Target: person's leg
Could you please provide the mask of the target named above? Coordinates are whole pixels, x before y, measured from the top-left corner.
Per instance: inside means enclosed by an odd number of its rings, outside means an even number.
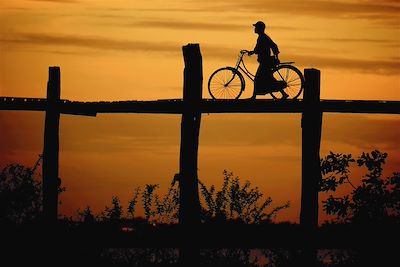
[[[280,81],[276,80],[274,76],[272,71],[269,71],[271,82],[271,91],[279,91],[282,95],[282,99],[286,99],[290,96],[283,90],[285,89],[287,85],[285,81]]]
[[[262,81],[262,68],[260,64],[255,75],[254,82],[254,89],[253,94],[251,98],[251,99],[255,99],[258,91],[260,90],[260,88]]]
[[[285,88],[279,90],[282,95],[282,99],[286,99],[290,96],[283,90]]]
[[[270,68],[268,66],[266,69],[265,67],[266,82],[266,86],[269,92],[271,92],[275,90],[276,84],[276,80],[273,76],[273,74]]]
[[[254,93],[253,97],[254,99],[256,95],[264,95],[268,93],[269,88],[271,81],[270,82],[269,72],[268,74],[269,69],[267,65],[262,63],[260,63],[255,76],[254,86]]]

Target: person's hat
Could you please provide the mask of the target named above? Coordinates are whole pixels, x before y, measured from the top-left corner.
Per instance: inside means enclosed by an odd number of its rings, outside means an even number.
[[[252,25],[257,28],[265,29],[266,26],[264,22],[260,21],[258,21],[254,24]]]

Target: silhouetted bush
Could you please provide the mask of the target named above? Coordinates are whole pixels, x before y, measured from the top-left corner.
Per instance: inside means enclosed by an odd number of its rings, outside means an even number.
[[[238,220],[247,224],[255,224],[263,222],[272,222],[272,220],[280,210],[290,207],[288,202],[283,205],[274,208],[269,212],[265,212],[272,202],[272,198],[268,197],[264,200],[262,200],[264,195],[259,191],[258,187],[252,187],[251,183],[247,180],[242,186],[239,177],[234,177],[233,173],[225,170],[223,173],[224,178],[221,189],[220,191],[216,191],[214,184],[208,189],[206,185],[199,181],[201,196],[201,217],[203,222],[216,221],[221,222],[225,222],[228,220]]]
[[[41,175],[36,172],[42,158],[40,157],[32,168],[17,164],[9,164],[2,168],[0,172],[0,222],[3,224],[19,224],[32,222],[38,220],[41,214],[42,208],[42,199],[43,201],[42,190]],[[59,185],[58,191],[59,195],[67,189]]]
[[[40,182],[34,178],[34,170],[31,169],[18,164],[11,164],[3,168],[0,173],[0,221],[3,223],[10,223],[19,224],[32,221],[38,218],[42,209],[42,187]]]
[[[209,189],[203,182],[199,181],[201,206],[201,220],[206,223],[211,222],[222,222],[231,221],[242,222],[247,224],[270,223],[280,210],[284,209],[289,207],[289,203],[273,208],[268,212],[266,211],[272,203],[272,199],[268,197],[263,200],[264,195],[260,192],[258,187],[253,187],[248,180],[242,186],[239,177],[234,177],[233,172],[224,171],[221,189],[218,192],[213,184]],[[135,216],[140,203],[145,216],[144,219],[150,224],[173,224],[178,222],[179,206],[179,188],[177,183],[172,183],[165,196],[160,196],[156,191],[159,186],[156,184],[146,184],[143,190],[139,187],[135,188],[132,198],[128,203],[128,206],[125,213],[117,196],[112,196],[112,206],[108,207],[95,218],[100,221],[120,220],[124,218],[136,220]],[[84,212],[77,212],[81,219],[83,219],[88,216],[93,217],[89,206]]]
[[[264,195],[259,191],[258,187],[253,187],[249,181],[241,184],[240,179],[234,176],[232,172],[224,171],[222,184],[220,191],[213,185],[208,188],[204,183],[200,181],[201,217],[202,222],[208,224],[224,225],[228,222],[231,226],[249,224],[272,223],[273,219],[280,210],[288,207],[289,203],[273,208],[268,212],[266,211],[272,203],[272,199],[268,197],[263,199]],[[178,223],[179,203],[179,184],[173,182],[165,195],[161,196],[157,193],[158,185],[154,184],[147,184],[143,189],[138,187],[133,190],[133,194],[125,213],[118,197],[113,196],[111,208],[106,206],[105,210],[95,217],[89,207],[79,213],[80,220],[91,223],[93,219],[100,223],[107,223],[120,221],[120,229],[130,229],[134,231],[147,231],[147,227],[142,223],[159,228],[165,225],[172,225]],[[130,266],[158,266],[164,264],[177,264],[178,258],[178,249],[120,249],[104,249],[101,255],[102,261],[111,266],[123,266],[131,264]],[[259,266],[260,257],[266,258],[261,252],[258,257],[254,257],[251,249],[240,248],[236,249],[201,249],[200,266]],[[138,208],[143,208],[144,218],[135,217]]]
[[[322,226],[322,233],[339,233],[343,235],[369,239],[383,234],[397,236],[400,219],[400,174],[396,171],[388,177],[383,177],[383,168],[388,155],[377,150],[363,154],[355,160],[352,155],[331,153],[321,160],[321,172],[320,191],[332,193],[323,203],[323,211],[336,217]],[[95,245],[97,240],[116,236],[122,240],[128,235],[146,238],[149,234],[154,237],[154,232],[168,239],[177,238],[176,233],[179,210],[179,183],[172,183],[166,194],[160,196],[157,191],[158,185],[150,184],[133,189],[133,195],[125,207],[117,196],[112,197],[111,206],[107,206],[100,214],[95,215],[89,206],[78,212],[79,223],[69,218],[60,219],[60,227],[64,232],[63,238],[68,238],[70,234],[83,235]],[[230,240],[243,237],[242,230],[252,238],[257,239],[258,229],[279,229],[279,233],[297,234],[298,230],[296,225],[273,224],[273,220],[278,212],[289,207],[289,203],[271,208],[272,199],[265,196],[247,180],[243,183],[230,172],[224,170],[222,184],[219,190],[213,185],[209,187],[200,181],[199,186],[201,209],[202,232],[207,236],[218,232]],[[3,168],[0,173],[0,206],[2,226],[34,221],[38,218],[42,209],[42,191],[39,174],[34,174],[37,166],[29,168],[13,163]],[[79,262],[99,266],[177,266],[179,254],[178,248],[121,248],[85,247],[77,243],[77,248],[68,246],[69,262]],[[249,249],[245,247],[235,248],[218,248],[200,249],[200,259],[199,266],[262,266],[267,267],[286,266],[297,266],[302,251],[298,248]],[[338,242],[338,249],[318,250],[319,266],[330,267],[358,266],[373,263],[379,264],[382,257],[387,259],[396,254],[389,250],[380,250],[375,247],[359,248],[341,248]],[[355,183],[350,171],[353,165],[367,169],[360,183]],[[346,184],[352,187],[348,195],[333,196],[333,192]],[[144,218],[136,216],[139,208],[143,210]],[[254,226],[262,228],[250,228]]]

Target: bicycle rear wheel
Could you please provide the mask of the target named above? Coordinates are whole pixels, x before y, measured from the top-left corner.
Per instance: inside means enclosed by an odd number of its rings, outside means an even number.
[[[208,89],[210,94],[213,99],[238,99],[242,93],[245,87],[245,81],[242,74],[236,69],[231,67],[225,67],[217,70],[210,76],[208,83]]]
[[[304,79],[303,75],[301,71],[295,67],[291,65],[279,65],[273,73],[274,78],[278,81],[284,81],[287,86],[282,90],[288,94],[290,99],[295,99],[299,97],[303,90],[304,86]],[[275,99],[282,99],[282,93],[278,91],[269,93]]]

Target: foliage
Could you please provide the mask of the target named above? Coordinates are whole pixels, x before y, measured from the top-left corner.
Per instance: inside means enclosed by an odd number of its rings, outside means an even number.
[[[274,208],[266,213],[266,209],[272,204],[272,199],[268,197],[263,200],[263,195],[257,187],[253,187],[248,180],[242,185],[239,178],[234,176],[232,172],[224,171],[221,188],[218,192],[213,184],[209,189],[204,183],[200,182],[201,216],[203,222],[217,222],[238,221],[249,224],[255,224],[263,222],[271,222],[279,211],[289,206],[289,203]],[[139,187],[134,189],[132,197],[127,203],[126,215],[134,222],[128,227],[141,228],[143,221],[148,224],[174,224],[178,222],[179,204],[179,184],[173,182],[164,195],[160,196],[157,191],[159,186],[155,184],[147,184],[143,189]],[[178,257],[177,250],[171,249],[105,249],[101,255],[103,262],[107,262],[112,266],[135,266],[163,264],[176,264]],[[202,264],[210,264],[224,266],[259,266],[259,258],[252,256],[252,249],[203,249],[200,253]],[[123,221],[124,213],[119,198],[114,196],[112,200],[112,206],[105,209],[97,219],[103,222],[108,222],[118,220]],[[84,211],[77,213],[84,222],[90,222],[95,218],[88,206]],[[135,216],[138,208],[143,209],[145,218],[142,220]]]
[[[175,223],[178,221],[179,205],[179,189],[173,186],[169,188],[167,192],[163,198],[161,198],[157,195],[155,196],[156,216],[154,220],[160,223]]]
[[[323,176],[320,182],[320,191],[326,192],[331,191],[336,191],[337,187],[342,184],[346,183],[350,183],[349,176],[350,172],[349,167],[351,163],[355,161],[350,154],[337,154],[330,152],[331,153],[321,160],[320,164],[321,168],[321,172]]]
[[[103,221],[107,221],[116,222],[121,220],[123,212],[123,209],[120,203],[120,201],[118,197],[117,196],[113,196],[111,201],[112,205],[113,206],[109,207],[106,206],[104,211],[102,212],[100,216]]]
[[[289,203],[274,208],[267,213],[266,210],[272,202],[270,196],[262,201],[263,195],[257,187],[252,187],[248,180],[242,185],[239,178],[233,176],[233,172],[223,171],[224,178],[220,192],[216,190],[213,184],[209,189],[205,184],[200,181],[201,207],[201,217],[203,222],[235,220],[250,224],[264,222],[271,222],[278,212],[283,209],[288,207]],[[178,223],[179,203],[179,186],[173,183],[164,196],[160,196],[157,192],[158,184],[147,184],[143,190],[139,187],[135,188],[132,198],[128,203],[128,207],[126,211],[129,218],[134,219],[140,200],[145,217],[144,219],[149,223],[165,224]],[[106,207],[99,218],[105,221],[115,219],[121,219],[124,214],[122,207],[118,198],[114,196],[112,200],[112,207]]]
[[[143,206],[145,214],[145,217],[147,221],[150,221],[150,218],[155,215],[155,211],[152,210],[153,202],[153,194],[155,190],[158,186],[157,184],[146,184],[146,189],[143,191],[142,196]]]
[[[351,155],[335,154],[331,152],[328,156],[321,161],[321,170],[323,177],[321,184],[321,191],[335,191],[338,186],[347,182],[353,186],[353,190],[350,194],[339,197],[330,196],[326,201],[323,201],[323,209],[328,214],[335,215],[338,222],[353,223],[374,223],[392,221],[398,221],[400,213],[400,172],[395,172],[389,177],[383,178],[383,166],[388,155],[377,150],[375,150],[370,153],[363,153],[357,160],[353,159]],[[349,177],[350,172],[349,168],[351,163],[356,163],[358,167],[364,167],[368,170],[361,180],[361,184],[356,187],[351,184]]]
[[[80,220],[81,221],[87,224],[94,223],[95,221],[95,216],[94,216],[92,211],[90,207],[88,205],[85,210],[82,211],[78,210],[78,217]]]
[[[266,208],[272,203],[272,199],[269,197],[262,201],[263,194],[259,191],[258,187],[252,188],[251,183],[247,180],[242,186],[238,177],[234,177],[233,173],[225,170],[223,173],[224,177],[222,187],[220,191],[216,191],[214,184],[209,189],[201,181],[199,182],[201,195],[203,199],[203,204],[201,208],[202,220],[206,222],[214,220],[219,221],[234,220],[238,220],[248,224],[251,223],[269,222],[276,216],[277,212],[285,208],[289,207],[289,203],[277,207],[268,213],[265,212]]]
[[[179,195],[179,189],[174,185],[170,187],[165,195],[161,198],[156,192],[157,187],[158,189],[158,184],[147,184],[142,192],[139,187],[134,190],[133,196],[129,203],[127,211],[131,218],[135,217],[136,208],[139,200],[139,196],[141,195],[143,211],[144,209],[145,220],[150,223],[176,223],[178,219]]]
[[[42,184],[34,178],[34,171],[30,168],[17,164],[11,164],[3,168],[0,173],[0,220],[3,222],[19,223],[36,220],[42,209]]]
[[[1,169],[0,174],[0,222],[15,224],[27,223],[38,219],[43,208],[42,202],[43,202],[41,175],[36,172],[42,160],[42,155],[39,155],[39,157],[32,168],[21,165],[16,163],[7,165]],[[58,195],[66,191],[66,187],[61,187],[61,179],[58,177]],[[58,204],[62,204],[60,200]]]
[[[134,218],[135,213],[139,195],[140,193],[140,187],[137,187],[134,191],[134,193],[133,198],[129,201],[128,206],[128,207],[127,211],[131,218]]]

